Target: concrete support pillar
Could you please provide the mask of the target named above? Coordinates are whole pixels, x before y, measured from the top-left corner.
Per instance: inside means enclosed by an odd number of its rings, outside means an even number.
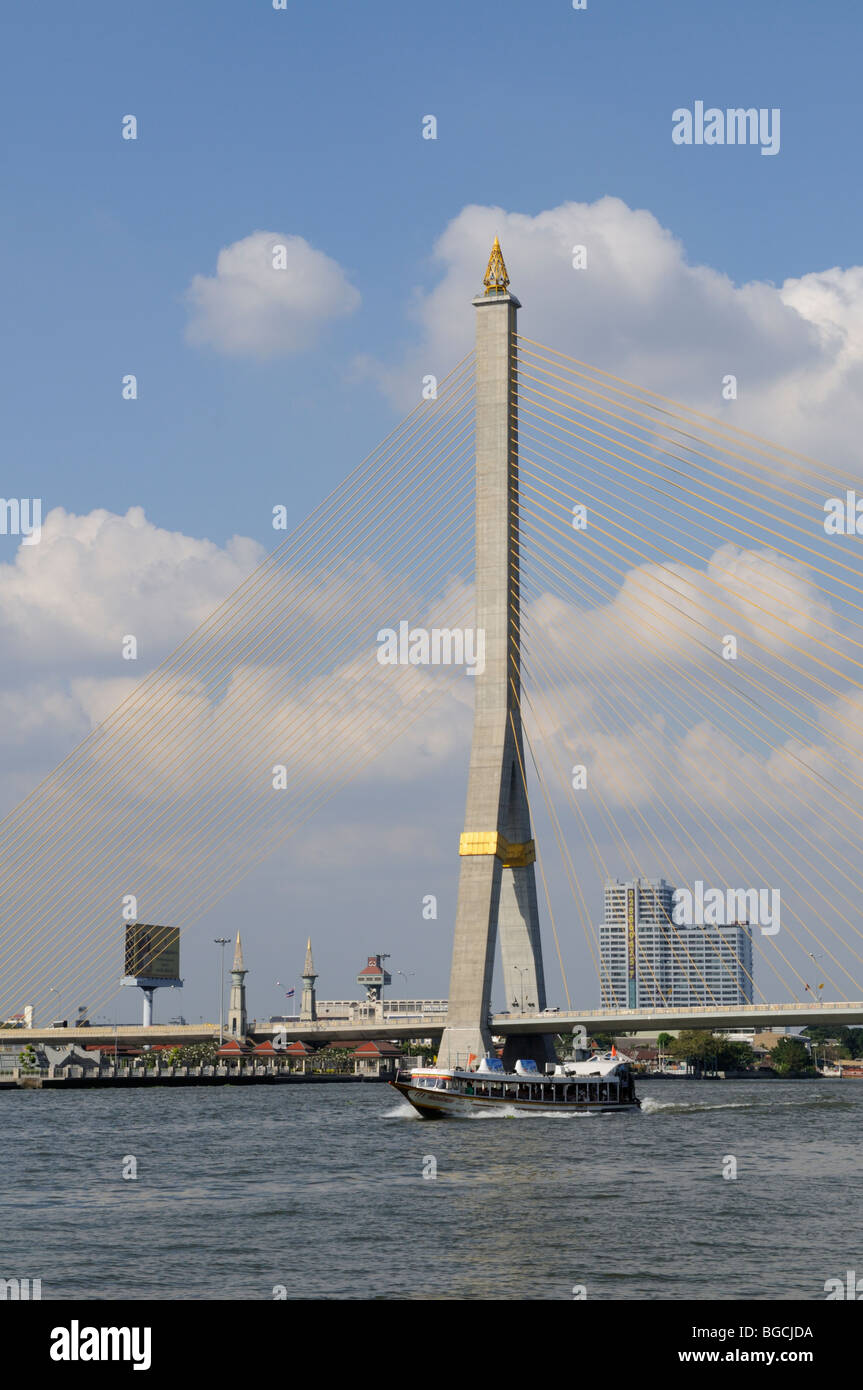
[[[143,1003],[142,1027],[148,1027],[152,1026],[153,1020],[153,1003],[155,991],[153,987],[142,987]]]
[[[485,669],[475,676],[475,708],[450,985],[448,1018],[438,1055],[438,1066],[466,1066],[471,1055],[481,1058],[491,1047],[489,1021],[496,940],[500,932],[507,1007],[523,999],[537,1010],[546,1007],[528,804],[522,773],[524,766],[520,712],[517,386],[515,360],[516,317],[520,302],[506,290],[505,268],[496,242],[485,283],[498,256],[499,287],[474,300],[476,313],[476,623],[485,633]],[[522,1040],[521,1056],[551,1056],[547,1040]]]

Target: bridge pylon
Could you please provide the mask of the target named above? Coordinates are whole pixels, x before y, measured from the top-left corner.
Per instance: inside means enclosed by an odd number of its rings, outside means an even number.
[[[476,666],[474,719],[464,829],[460,842],[461,861],[447,1020],[438,1054],[438,1066],[463,1066],[491,1050],[489,1019],[497,937],[500,941],[507,1007],[516,1013],[540,1011],[546,1003],[534,868],[535,854],[526,788],[520,705],[520,631],[519,498],[516,343],[518,300],[511,292],[499,243],[496,237],[484,280],[485,292],[472,301],[476,309],[476,493],[475,588],[477,629],[485,634],[485,662]],[[505,1061],[531,1056],[540,1064],[554,1058],[549,1037],[540,1033],[508,1040]]]

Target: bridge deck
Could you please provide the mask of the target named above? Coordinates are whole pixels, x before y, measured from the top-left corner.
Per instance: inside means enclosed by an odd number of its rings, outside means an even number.
[[[686,1009],[591,1009],[561,1013],[493,1015],[491,1022],[492,1034],[501,1036],[540,1033],[569,1033],[582,1025],[588,1032],[660,1031],[672,1028],[702,1028],[724,1030],[752,1027],[863,1024],[863,1002],[825,1002],[818,1004],[777,1003],[733,1007],[697,1006]],[[56,1029],[44,1028],[9,1030],[5,1036],[12,1041],[96,1044],[110,1050],[115,1042],[130,1045],[169,1043],[184,1044],[209,1040],[218,1035],[218,1024],[154,1025],[146,1029],[140,1025]],[[352,1042],[378,1038],[441,1037],[447,1016],[438,1013],[405,1021],[396,1016],[366,1023],[347,1023],[336,1020],[321,1020],[314,1023],[255,1025],[252,1035],[258,1038],[271,1037],[283,1030],[289,1040],[324,1041],[337,1038]]]

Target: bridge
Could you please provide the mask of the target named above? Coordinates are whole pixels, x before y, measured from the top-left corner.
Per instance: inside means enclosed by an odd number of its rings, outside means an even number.
[[[860,554],[823,520],[831,499],[856,481],[716,418],[523,336],[503,254],[495,241],[475,310],[475,346],[367,459],[0,824],[0,1018],[33,1006],[38,1020],[68,1014],[68,1000],[86,991],[92,1017],[118,995],[124,921],[174,923],[186,932],[389,748],[447,704],[452,662],[471,668],[474,709],[466,809],[458,850],[459,877],[447,1018],[353,1024],[301,1021],[290,1037],[440,1036],[440,1060],[451,1064],[505,1037],[508,1052],[545,1061],[554,1032],[863,1021],[863,866],[858,704],[863,657]],[[716,899],[747,903],[748,921],[707,914],[677,917],[656,888],[649,911],[637,895],[659,870],[681,888],[707,880]],[[581,932],[600,1009],[574,1007],[564,966],[574,923]],[[28,1039],[158,1042],[162,1029],[38,1029]],[[596,890],[621,881],[621,922],[597,929]],[[559,972],[560,1013],[549,1012],[539,901]],[[535,1006],[492,1017],[490,1003],[498,952],[505,998]],[[701,1004],[672,1008],[673,978],[683,979]],[[204,1024],[170,1036],[212,1036]]]
[[[704,1029],[720,1032],[752,1028],[863,1025],[863,1002],[844,1004],[826,1002],[820,1005],[784,1003],[767,1006],[742,1005],[732,1009],[707,1006],[661,1010],[629,1010],[591,1009],[563,1013],[550,1010],[541,1015],[491,1014],[488,1019],[489,1032],[495,1037],[514,1038],[537,1035],[567,1035],[583,1026],[587,1033],[661,1032],[668,1029]],[[354,1042],[382,1039],[441,1038],[448,1019],[437,1013],[405,1019],[395,1014],[374,1022],[322,1020],[284,1024],[255,1023],[249,1033],[256,1041],[283,1036],[288,1040],[324,1043],[335,1040]],[[30,1043],[96,1045],[109,1052],[114,1046],[135,1047],[174,1044],[182,1046],[218,1040],[219,1026],[216,1022],[193,1025],[133,1025],[72,1027],[63,1029],[37,1028],[11,1034]]]

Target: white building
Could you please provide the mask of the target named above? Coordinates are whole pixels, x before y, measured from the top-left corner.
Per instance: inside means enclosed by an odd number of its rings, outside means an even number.
[[[749,923],[677,925],[672,920],[674,887],[663,879],[608,880],[604,890],[604,917],[599,929],[601,984],[604,1005],[630,1008],[715,1005],[732,1007],[752,1002],[752,938]]]

